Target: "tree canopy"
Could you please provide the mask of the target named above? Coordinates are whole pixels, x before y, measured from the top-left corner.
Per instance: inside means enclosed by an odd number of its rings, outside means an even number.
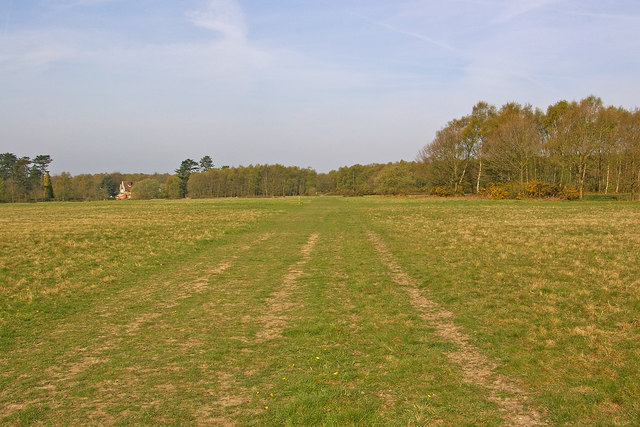
[[[19,157],[12,153],[0,153],[0,179],[2,180],[4,189],[4,199],[12,202],[21,201],[40,201],[44,200],[44,180],[45,176],[48,172],[48,168],[53,159],[48,155],[37,155],[32,159],[27,156]]]
[[[418,159],[428,171],[428,179],[434,185],[442,185],[455,188],[461,186],[465,192],[481,192],[481,188],[497,182],[505,184],[515,192],[524,192],[526,182],[539,181],[549,184],[576,188],[581,198],[587,192],[629,192],[636,198],[640,196],[640,112],[604,105],[600,97],[590,96],[578,101],[561,101],[549,106],[545,112],[527,105],[508,103],[498,109],[485,103],[476,104],[471,114],[451,121],[437,133],[435,138],[420,151]],[[475,184],[472,175],[477,177]]]
[[[326,173],[318,173],[310,168],[267,164],[232,167],[228,166],[215,167],[210,155],[204,155],[199,162],[189,158],[182,161],[174,174],[85,174],[74,176],[66,172],[49,177],[50,155],[42,154],[32,158],[11,153],[0,153],[0,201],[18,202],[25,201],[58,200],[96,200],[114,197],[118,183],[123,180],[134,181],[138,198],[225,197],[248,197],[329,194],[353,195],[423,193],[443,195],[472,193],[516,197],[581,197],[586,193],[625,193],[640,200],[640,111],[605,105],[599,97],[589,96],[579,101],[558,101],[544,110],[513,102],[497,107],[483,101],[476,103],[468,114],[449,120],[419,152],[415,161],[378,164],[344,166]]]

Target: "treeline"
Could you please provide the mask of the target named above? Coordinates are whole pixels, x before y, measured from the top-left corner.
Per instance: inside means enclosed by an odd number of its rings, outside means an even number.
[[[424,165],[418,162],[399,161],[394,163],[345,166],[318,176],[319,189],[321,193],[326,194],[355,196],[380,194],[385,195],[419,193],[430,191],[426,180]]]
[[[48,168],[53,159],[48,155],[37,155],[32,159],[27,156],[19,157],[12,153],[0,153],[0,201],[20,202],[21,201],[40,201],[49,200],[54,196],[50,193],[52,189]]]
[[[136,199],[169,198],[242,197],[313,195],[317,194],[317,174],[313,169],[279,165],[252,165],[245,167],[234,167],[224,166],[215,169],[210,155],[203,157],[199,163],[188,158],[175,170],[175,174],[109,173],[71,175],[67,171],[50,177],[47,169],[52,160],[50,156],[37,156],[32,160],[27,157],[19,157],[11,153],[2,153],[0,157],[0,202],[27,202],[53,200],[62,201],[84,201],[113,199],[118,193],[121,182],[132,181],[131,198]]]
[[[18,157],[11,153],[0,154],[0,201],[81,200],[100,200],[114,197],[121,181],[135,181],[131,198],[150,198],[263,197],[329,194],[349,195],[422,193],[446,196],[451,195],[478,194],[494,198],[527,197],[582,198],[585,193],[630,193],[632,198],[640,200],[640,111],[604,105],[600,98],[591,96],[579,101],[560,101],[548,107],[546,111],[517,103],[508,103],[498,108],[485,102],[476,103],[470,114],[449,121],[419,153],[413,162],[345,166],[327,173],[318,173],[312,169],[279,165],[257,165],[215,168],[211,156],[205,156],[198,162],[191,159],[184,160],[174,174],[89,174],[73,176],[65,172],[49,178],[48,167],[52,160],[50,156]]]
[[[517,103],[508,103],[499,108],[484,102],[476,103],[470,114],[452,120],[436,133],[436,137],[419,152],[416,161],[379,164],[345,166],[325,174],[308,169],[270,165],[215,169],[185,175],[176,170],[183,181],[183,195],[194,197],[276,196],[311,194],[364,195],[371,194],[430,194],[442,196],[476,194],[493,198],[522,197],[582,198],[585,193],[630,193],[633,198],[640,199],[640,111],[604,105],[600,98],[591,96],[579,101],[560,101],[548,107],[546,111]],[[199,164],[190,161],[195,168]]]
[[[317,195],[318,189],[317,172],[311,169],[292,166],[276,165],[252,165],[244,167],[225,167],[217,169],[213,168],[203,172],[192,173],[189,177],[187,184],[187,193],[189,197],[195,198],[218,197],[256,197],[263,196],[267,197],[280,196]]]
[[[121,181],[132,181],[138,183],[150,180],[159,188],[157,196],[161,196],[162,184],[173,176],[167,173],[163,174],[123,173],[118,172],[110,173],[88,174],[81,174],[73,176],[67,172],[62,173],[51,177],[54,195],[54,199],[60,201],[91,201],[112,199],[118,192]]]
[[[585,192],[605,193],[631,193],[635,199],[640,195],[640,110],[629,111],[620,107],[604,106],[600,98],[591,96],[579,101],[560,101],[548,107],[546,111],[515,103],[506,103],[500,109],[481,101],[473,107],[471,114],[452,120],[438,132],[432,142],[419,151],[418,159],[424,166],[425,184],[432,187],[444,187],[459,193],[482,193],[498,187],[512,194],[521,194],[534,184],[551,189],[575,189],[581,199]]]
[[[50,176],[48,169],[53,160],[49,155],[39,155],[31,159],[27,157],[19,157],[12,153],[0,153],[0,202],[29,202],[55,200],[60,201],[85,201],[111,199],[118,193],[120,182],[125,181],[141,182],[151,179],[161,191],[163,187],[160,183],[164,183],[174,176],[168,174],[144,174],[140,173],[130,174],[118,173],[82,174],[74,176],[67,172],[63,172],[58,175]],[[160,192],[156,196],[167,196]]]
[[[396,163],[363,165],[354,165],[326,173],[317,173],[314,169],[279,165],[252,165],[245,167],[226,167],[195,171],[188,176],[185,195],[195,198],[218,197],[262,197],[329,194],[340,195],[405,194],[425,191],[424,165],[418,162],[401,162]],[[184,164],[198,165],[188,158],[176,172],[176,177],[184,176]]]

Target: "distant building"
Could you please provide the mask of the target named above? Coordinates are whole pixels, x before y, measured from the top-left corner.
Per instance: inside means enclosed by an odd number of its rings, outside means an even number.
[[[119,193],[115,196],[116,200],[121,200],[130,199],[131,197],[131,189],[134,185],[133,181],[122,181],[119,188]]]

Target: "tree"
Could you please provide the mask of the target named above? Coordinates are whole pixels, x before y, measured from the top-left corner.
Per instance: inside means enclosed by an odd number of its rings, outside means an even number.
[[[145,199],[154,199],[160,197],[161,191],[160,183],[154,179],[150,178],[147,178],[133,185],[131,192],[131,198],[140,200]]]
[[[434,181],[438,184],[445,184],[457,191],[462,185],[467,175],[467,173],[474,150],[474,143],[464,131],[469,123],[469,117],[462,117],[464,118],[451,120],[447,125],[436,133],[436,136],[432,142],[421,150],[418,156],[418,160],[424,163],[429,163],[431,170],[434,175]]]
[[[45,171],[44,181],[43,185],[44,189],[43,199],[46,201],[51,201],[54,197],[54,195],[53,188],[50,175],[48,171],[46,173]]]
[[[32,160],[33,166],[39,173],[43,175],[47,172],[48,172],[48,165],[54,160],[49,156],[51,155],[38,155]]]
[[[631,191],[632,197],[640,200],[640,109],[624,114],[621,123],[620,136],[622,141],[622,150],[626,159],[626,163],[624,167],[627,171],[621,179],[626,182],[626,187]]]
[[[188,184],[188,192],[191,198],[198,198],[211,197],[214,195],[213,188],[213,184],[215,175],[217,175],[216,171],[211,171],[201,173],[196,173],[191,175]]]
[[[53,185],[53,189],[57,199],[63,201],[69,200],[73,197],[73,193],[71,177],[70,173],[66,172],[62,172],[58,177],[54,177]]]
[[[581,199],[583,196],[587,171],[591,158],[596,152],[602,138],[603,128],[599,125],[603,122],[599,121],[603,108],[603,104],[601,99],[594,96],[590,96],[578,102],[569,103],[564,100],[548,108],[546,120],[550,148],[560,159],[564,170],[568,170],[570,177],[578,186]]]
[[[117,186],[111,175],[105,175],[98,183],[96,186],[96,190],[101,197],[104,198],[115,197],[117,193]]]
[[[336,190],[337,177],[336,179],[337,172],[333,169],[331,172],[318,174],[317,179],[317,188],[318,192],[323,193],[330,193]]]
[[[406,162],[400,162],[398,163],[386,165],[379,173],[374,180],[376,187],[376,192],[380,194],[406,194],[415,188],[416,180],[408,163]]]
[[[505,182],[518,182],[521,191],[524,187],[524,183],[534,177],[531,172],[533,168],[532,163],[535,157],[539,155],[542,137],[538,125],[539,121],[537,113],[528,105],[524,107],[515,103],[508,103],[503,106],[498,114],[492,119],[495,128],[486,141],[485,150],[486,159],[488,167],[499,180]]]
[[[620,146],[619,131],[620,124],[624,112],[621,108],[609,107],[601,110],[597,122],[597,126],[600,132],[600,141],[595,151],[596,163],[596,182],[595,187],[599,193],[604,189],[605,195],[609,192],[611,177],[611,167],[613,162],[617,159]]]
[[[0,178],[6,181],[7,180],[13,177],[14,167],[18,159],[16,155],[12,153],[7,153],[0,154]]]
[[[463,139],[468,141],[471,147],[472,154],[478,161],[478,172],[476,182],[476,193],[480,192],[480,188],[482,173],[484,152],[483,148],[492,127],[492,119],[497,115],[495,106],[491,105],[483,101],[479,101],[473,108],[467,125],[462,132]]]
[[[32,165],[29,171],[29,189],[37,194],[34,198],[39,198],[39,194],[44,194],[43,181],[45,175],[48,171],[48,166],[52,161],[50,155],[38,155],[31,161]]]
[[[1,177],[0,180],[0,202],[5,202],[6,200],[6,193],[4,180]]]
[[[166,179],[165,186],[163,192],[163,197],[173,199],[182,198],[181,182],[180,178],[176,176],[170,176]]]
[[[205,172],[213,168],[214,164],[212,159],[209,155],[205,155],[207,156],[202,157],[199,164],[199,168],[201,172]]]
[[[5,189],[9,194],[12,201],[33,199],[31,200],[37,200],[41,198],[42,194],[42,180],[46,171],[48,166],[52,161],[50,155],[38,155],[32,160],[28,157],[18,157],[12,153],[2,153],[0,156],[0,179],[3,179],[5,183]]]
[[[29,174],[31,161],[29,157],[24,156],[17,159],[13,166],[12,177],[14,185],[15,193],[16,191],[15,197],[22,199],[26,199],[29,192],[31,183],[29,179]]]
[[[181,164],[179,168],[175,170],[176,174],[180,180],[180,187],[181,193],[180,197],[185,197],[187,193],[187,186],[190,175],[198,169],[198,163],[191,159],[185,159]]]

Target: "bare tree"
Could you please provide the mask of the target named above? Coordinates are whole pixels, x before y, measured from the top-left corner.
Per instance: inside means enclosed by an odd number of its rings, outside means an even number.
[[[539,115],[530,105],[524,106],[514,103],[509,103],[504,105],[493,120],[494,129],[487,139],[485,146],[485,154],[488,167],[501,181],[510,182],[518,182],[520,190],[524,187],[524,183],[532,178],[530,173],[535,158],[539,156],[541,151],[542,137],[539,124]]]
[[[495,106],[491,105],[484,101],[480,101],[473,107],[471,115],[468,118],[469,122],[463,131],[463,138],[471,143],[472,151],[472,156],[478,160],[478,170],[476,182],[476,193],[480,192],[481,181],[483,169],[484,152],[484,148],[488,135],[491,133],[494,121],[492,119],[497,115]]]
[[[438,183],[448,185],[456,190],[460,188],[467,174],[474,151],[474,145],[473,140],[466,136],[464,131],[469,123],[469,117],[466,116],[460,119],[455,119],[449,122],[445,127],[438,131],[433,141],[422,149],[418,155],[418,160],[424,163],[430,163],[434,176],[434,180]]]

